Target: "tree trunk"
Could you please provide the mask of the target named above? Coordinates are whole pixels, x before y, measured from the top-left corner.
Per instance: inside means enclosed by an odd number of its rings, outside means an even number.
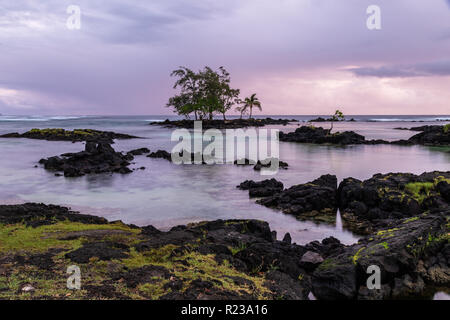
[[[253,118],[252,117],[252,107],[250,107],[250,110],[249,119]]]

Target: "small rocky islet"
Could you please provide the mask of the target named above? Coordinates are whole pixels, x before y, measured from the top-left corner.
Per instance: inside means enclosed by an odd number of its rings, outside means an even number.
[[[234,129],[250,127],[262,127],[268,125],[287,125],[293,122],[298,122],[298,120],[292,119],[276,119],[268,118],[260,119],[251,118],[247,119],[241,119],[219,120],[218,119],[208,120],[202,119],[202,128],[206,130],[209,129]],[[166,119],[165,121],[159,122],[151,122],[150,125],[161,126],[168,128],[177,128],[194,129],[195,121],[187,119],[181,120],[172,120]]]
[[[102,141],[98,142],[92,141],[88,141],[85,145],[85,150],[75,153],[66,153],[59,156],[55,156],[40,160],[39,163],[43,165],[45,169],[55,171],[57,175],[62,175],[58,172],[62,172],[65,177],[79,177],[88,174],[111,173],[116,173],[127,174],[133,172],[129,167],[135,156],[142,155],[151,151],[147,148],[143,148],[132,150],[125,154],[121,152],[116,152],[112,146],[107,142]]]
[[[130,135],[106,131],[102,131],[90,129],[83,129],[67,130],[60,128],[48,128],[46,129],[31,129],[31,130],[21,134],[16,132],[17,133],[11,133],[0,135],[0,138],[23,138],[43,140],[52,141],[69,141],[73,142],[90,141],[100,141],[107,142],[111,144],[114,139],[135,139],[140,137]]]
[[[280,141],[317,144],[346,145],[359,145],[363,144],[370,145],[383,144],[406,145],[444,146],[450,146],[450,125],[446,125],[444,126],[427,126],[412,128],[413,131],[421,131],[421,133],[417,134],[406,140],[398,140],[390,142],[383,140],[368,140],[363,136],[352,131],[339,132],[331,133],[331,129],[325,129],[321,127],[307,126],[302,126],[298,128],[293,132],[286,133],[280,132],[279,137]]]

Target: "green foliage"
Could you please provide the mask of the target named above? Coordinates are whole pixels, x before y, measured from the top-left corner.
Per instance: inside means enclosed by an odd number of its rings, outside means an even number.
[[[174,85],[173,89],[180,88],[180,93],[169,99],[167,106],[174,108],[174,112],[187,118],[194,112],[195,120],[207,118],[211,120],[216,113],[223,114],[225,121],[225,115],[227,111],[231,109],[233,105],[239,102],[238,97],[240,93],[240,89],[234,89],[230,87],[230,74],[226,71],[224,67],[220,67],[216,72],[209,67],[206,67],[202,70],[195,72],[185,67],[181,67],[173,71],[171,75],[178,78]]]
[[[447,124],[443,126],[443,129],[444,133],[448,133],[450,130],[450,124]]]
[[[365,248],[366,247],[361,247],[363,248],[360,248],[352,258],[353,264],[356,265],[359,258],[362,252]]]
[[[408,192],[420,203],[422,203],[424,199],[426,199],[434,189],[435,186],[433,182],[417,182],[413,183],[410,183],[406,184],[405,189]]]
[[[383,246],[387,251],[389,248],[389,246],[387,242],[383,242],[378,244],[381,246]]]
[[[414,217],[410,218],[404,221],[403,224],[404,224],[416,221],[420,219],[420,217]]]
[[[345,116],[344,115],[340,110],[336,110],[334,115],[331,118],[331,127],[330,132],[333,128],[333,122],[336,121],[341,121],[345,120]]]
[[[378,231],[376,235],[379,236],[381,236],[383,238],[387,238],[392,237],[394,236],[396,231],[403,229],[401,228],[391,228],[393,229],[383,230]]]
[[[239,243],[239,246],[237,247],[229,247],[229,249],[231,252],[233,256],[242,251],[246,249],[246,244],[244,243]]]

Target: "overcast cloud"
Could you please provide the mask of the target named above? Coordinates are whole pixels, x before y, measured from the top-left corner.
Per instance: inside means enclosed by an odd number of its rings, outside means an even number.
[[[331,113],[338,104],[348,114],[450,113],[450,0],[339,0],[151,0],[78,0],[64,1],[2,0],[0,7],[0,114],[154,114],[171,113],[164,105],[173,92],[170,72],[181,64],[197,70],[205,65],[215,68],[223,65],[231,72],[233,85],[242,89],[243,94],[257,93],[261,98],[265,114],[310,114]],[[373,4],[380,5],[382,16],[382,30],[371,31],[366,28],[367,7]],[[66,26],[66,7],[72,4],[79,5],[82,12],[81,30],[68,30]]]

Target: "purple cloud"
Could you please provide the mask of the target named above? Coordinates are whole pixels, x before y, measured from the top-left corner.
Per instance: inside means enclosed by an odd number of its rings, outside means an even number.
[[[348,70],[358,76],[366,77],[367,76],[383,78],[410,77],[421,77],[444,76],[450,76],[450,61],[441,61],[437,62],[424,63],[413,65],[399,65],[393,66],[371,67],[366,67],[352,68]]]
[[[82,11],[82,30],[68,30],[65,25],[67,17],[66,7],[74,2],[70,0],[2,0],[0,11],[0,113],[73,114],[158,114],[170,112],[164,106],[173,92],[170,72],[181,64],[198,70],[207,64],[214,68],[223,65],[231,72],[233,84],[246,92],[253,93],[260,79],[275,79],[279,86],[269,86],[260,96],[280,96],[284,94],[282,81],[289,82],[298,79],[309,81],[324,73],[338,76],[344,67],[357,76],[354,81],[367,81],[370,77],[440,77],[448,75],[448,63],[450,19],[446,1],[400,0],[377,0],[382,12],[382,31],[369,31],[366,26],[368,0],[349,0],[344,3],[330,0],[301,1],[241,0],[156,0],[150,1],[128,0],[76,0]],[[309,102],[316,101],[300,88],[301,96],[292,95],[287,102],[294,106],[308,100],[309,107],[302,113],[314,113],[318,106]],[[270,104],[266,103],[265,113],[271,113]]]

